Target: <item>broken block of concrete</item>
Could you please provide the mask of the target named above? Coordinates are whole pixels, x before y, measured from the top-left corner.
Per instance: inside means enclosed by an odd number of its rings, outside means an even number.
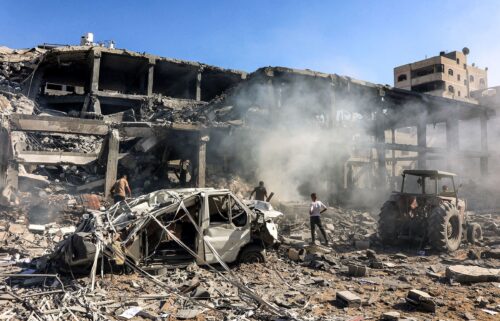
[[[300,249],[290,248],[288,251],[288,256],[291,260],[296,261],[304,261],[304,260],[306,256],[306,252],[304,249]]]
[[[43,234],[45,231],[45,225],[35,224],[31,224],[28,226],[28,230],[33,233]]]
[[[357,307],[361,306],[361,298],[355,294],[349,291],[341,291],[336,293],[336,298],[337,302],[340,306],[349,307]]]
[[[370,268],[360,265],[350,264],[348,267],[348,274],[351,276],[357,277],[361,277],[368,276],[370,273]]]
[[[395,311],[389,311],[391,312],[386,312],[382,314],[381,319],[381,320],[386,321],[398,321],[400,317],[400,313]]]
[[[9,232],[13,234],[19,235],[23,234],[28,231],[27,230],[26,226],[21,224],[10,224],[9,228]]]
[[[454,265],[447,267],[446,272],[446,276],[451,279],[457,282],[464,283],[487,282],[492,281],[496,281],[500,280],[500,269],[492,269],[484,268],[477,266]]]
[[[419,290],[414,289],[409,291],[406,300],[409,303],[424,311],[429,312],[435,312],[436,308],[436,304],[433,300],[431,296],[427,293]]]

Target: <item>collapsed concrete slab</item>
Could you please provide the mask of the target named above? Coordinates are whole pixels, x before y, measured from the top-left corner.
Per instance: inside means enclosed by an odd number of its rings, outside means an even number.
[[[500,279],[500,269],[489,268],[485,268],[477,266],[455,265],[446,268],[446,277],[454,281],[462,283],[471,283],[482,282],[499,281]]]

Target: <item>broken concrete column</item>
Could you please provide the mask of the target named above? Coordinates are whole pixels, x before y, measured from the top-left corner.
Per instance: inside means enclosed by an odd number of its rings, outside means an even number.
[[[117,129],[113,129],[109,135],[108,152],[106,171],[105,184],[105,197],[109,198],[111,189],[115,182],[117,177],[117,173],[119,150],[119,133]]]
[[[419,120],[417,127],[417,143],[419,147],[426,148],[427,146],[427,125],[425,121],[423,120]],[[419,151],[418,154],[418,158],[417,167],[420,169],[426,169],[427,165],[426,164],[426,160],[427,156],[425,151]]]
[[[155,59],[149,59],[148,68],[147,88],[147,94],[148,96],[152,96],[153,95],[153,91],[154,73],[154,69],[156,61]]]
[[[101,52],[93,48],[91,52],[92,55],[91,60],[92,65],[91,68],[90,90],[91,93],[96,93],[99,89],[99,76],[100,70],[101,56]]]
[[[208,135],[204,135],[200,137],[198,145],[197,175],[197,187],[205,187],[206,177],[206,144],[209,140],[209,136]]]
[[[202,73],[203,69],[201,67],[197,74],[196,81],[196,98],[195,96],[196,101],[201,101],[201,87]]]
[[[11,151],[10,144],[8,124],[7,120],[2,117],[0,128],[0,152],[1,150],[0,157],[0,191],[6,186],[7,180],[7,175],[8,163],[10,155],[10,149]]]

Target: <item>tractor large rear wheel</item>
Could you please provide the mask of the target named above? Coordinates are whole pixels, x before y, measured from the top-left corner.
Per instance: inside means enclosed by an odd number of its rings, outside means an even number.
[[[392,202],[385,202],[381,209],[379,216],[378,227],[378,235],[380,239],[383,244],[394,244],[397,238],[397,222],[399,214],[399,210],[396,204]]]
[[[444,202],[439,206],[435,207],[431,212],[428,222],[428,239],[431,246],[436,250],[446,252],[451,252],[458,249],[462,240],[463,228],[462,226],[463,222],[459,212],[453,203]]]

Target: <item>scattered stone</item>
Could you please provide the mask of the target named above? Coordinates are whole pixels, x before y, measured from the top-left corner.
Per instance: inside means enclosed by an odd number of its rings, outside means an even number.
[[[386,312],[381,316],[381,320],[386,321],[395,321],[399,320],[400,316],[400,313],[395,311],[389,311],[391,312]]]
[[[25,225],[19,224],[10,224],[9,228],[9,232],[13,234],[19,235],[23,234],[27,232],[27,229]]]
[[[336,293],[336,298],[337,302],[340,306],[347,307],[357,307],[361,306],[361,298],[353,293],[349,291],[341,291]]]
[[[299,261],[303,262],[306,256],[306,252],[305,249],[301,249],[289,248],[288,253],[288,257],[293,261]]]
[[[28,230],[33,233],[37,233],[42,234],[45,232],[45,225],[34,224],[30,224],[28,227]]]
[[[429,312],[435,312],[436,308],[436,304],[433,300],[431,296],[427,293],[419,290],[414,289],[409,291],[406,300],[409,303],[424,311]]]
[[[351,264],[351,265],[348,266],[348,274],[351,276],[358,277],[362,277],[367,276],[370,274],[370,270],[368,267],[364,266]]]
[[[367,249],[366,252],[366,256],[370,259],[377,259],[376,254],[376,252],[375,251],[371,249]]]
[[[454,265],[447,267],[446,272],[446,276],[451,279],[457,282],[464,283],[470,283],[483,282],[496,281],[500,280],[500,269],[492,269],[484,268],[477,266]]]
[[[183,320],[196,318],[201,312],[202,314],[202,310],[198,309],[180,309],[182,310],[178,310],[176,314],[177,319],[179,319]]]

